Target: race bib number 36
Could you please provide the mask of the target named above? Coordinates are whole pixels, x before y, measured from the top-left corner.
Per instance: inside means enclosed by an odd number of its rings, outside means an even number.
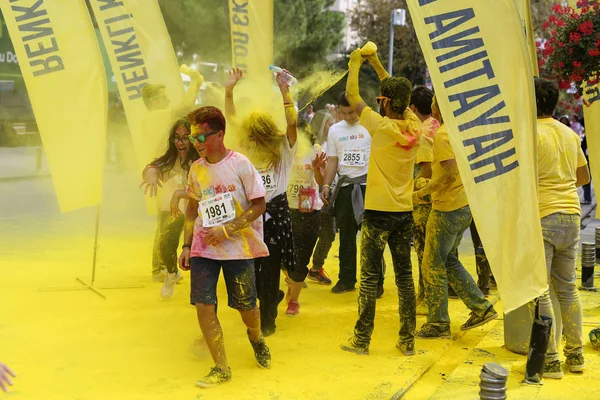
[[[362,167],[367,165],[367,151],[363,149],[352,149],[344,151],[342,156],[341,165],[346,166],[358,166]]]
[[[266,192],[272,192],[276,191],[277,187],[277,184],[275,178],[275,174],[273,169],[261,169],[263,170],[259,170],[259,174],[261,175],[262,181]]]
[[[221,225],[236,218],[236,211],[232,193],[225,193],[223,194],[219,194],[210,198],[200,202],[200,208],[202,216],[203,226],[206,227],[211,227]]]

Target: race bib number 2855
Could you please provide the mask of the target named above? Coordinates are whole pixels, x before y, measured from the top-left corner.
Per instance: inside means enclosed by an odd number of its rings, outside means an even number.
[[[232,193],[225,193],[223,194],[219,194],[210,198],[200,202],[200,210],[202,214],[203,227],[211,227],[221,225],[236,218],[236,211]]]
[[[358,166],[362,167],[367,165],[367,154],[366,150],[362,149],[350,149],[343,152],[340,164],[344,166]]]

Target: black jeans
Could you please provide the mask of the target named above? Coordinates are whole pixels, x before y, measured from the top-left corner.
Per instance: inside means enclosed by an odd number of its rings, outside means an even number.
[[[320,226],[318,240],[314,249],[312,264],[312,269],[317,270],[323,267],[336,236],[335,218],[333,214],[333,210],[327,205],[323,207],[320,213]]]
[[[154,275],[166,268],[169,273],[177,273],[178,269],[178,253],[179,240],[183,229],[184,221],[184,216],[175,217],[171,217],[170,212],[166,211],[160,211],[158,215],[158,224],[154,239],[152,263],[152,271]]]
[[[299,270],[304,270],[308,273],[307,267],[310,261],[311,256],[319,235],[320,219],[320,211],[316,210],[309,213],[305,213],[295,209],[291,209],[292,233],[297,266]]]
[[[270,256],[255,260],[257,296],[260,304],[259,311],[260,309],[261,328],[274,328],[278,312],[280,285],[280,277],[282,264],[280,254],[281,248],[279,243],[266,242]]]
[[[357,281],[357,242],[356,237],[360,227],[356,222],[353,209],[352,200],[352,194],[353,186],[349,185],[344,187],[340,188],[335,204],[336,222],[340,232],[339,259],[340,260],[339,277],[339,281],[343,284],[349,287],[354,287]],[[379,285],[383,285],[385,268],[382,253],[379,259],[379,269],[380,273],[379,280]],[[363,199],[366,194],[366,186],[362,185]]]
[[[491,268],[483,247],[482,242],[478,233],[474,220],[472,220],[470,227],[470,231],[474,249],[476,260],[476,269],[478,276],[478,287],[483,291],[489,291],[490,287]]]
[[[416,302],[414,282],[412,276],[411,253],[411,242],[413,222],[412,212],[388,212],[365,210],[362,232],[361,255],[361,278],[358,303],[359,318],[355,326],[354,333],[357,345],[368,347],[374,327],[374,323],[376,304],[377,286],[381,272],[381,264],[380,264],[386,244],[388,244],[391,251],[395,275],[395,282],[398,290],[400,323],[399,342],[404,343],[414,343],[414,338],[416,327]]]

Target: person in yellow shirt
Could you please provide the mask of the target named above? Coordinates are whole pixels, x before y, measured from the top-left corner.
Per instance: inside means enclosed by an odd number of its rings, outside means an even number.
[[[571,372],[582,372],[585,367],[583,353],[582,330],[582,307],[576,284],[576,273],[575,266],[579,244],[581,211],[577,188],[589,182],[590,178],[586,160],[580,145],[580,140],[577,134],[567,127],[552,118],[559,96],[557,84],[541,78],[535,78],[535,87],[537,106],[539,207],[548,273],[549,286],[556,293],[563,322],[563,334],[566,340],[564,351],[567,366]],[[563,375],[556,342],[553,332],[550,337],[543,377],[548,378],[560,379]],[[540,313],[555,320],[549,290],[540,299]]]
[[[359,72],[363,59],[360,50],[355,50],[350,57],[346,96],[350,104],[360,117],[360,122],[369,132],[372,138],[361,242],[361,276],[358,305],[359,318],[355,326],[353,338],[341,346],[343,350],[360,354],[368,354],[374,323],[378,282],[381,269],[380,264],[387,243],[392,254],[399,300],[400,327],[397,348],[405,355],[414,355],[414,335],[416,327],[416,304],[410,252],[413,220],[412,214],[413,206],[412,201],[414,164],[419,146],[421,122],[408,107],[413,85],[406,78],[390,77],[381,64],[376,53],[368,56],[368,60],[377,72],[380,79],[381,94],[377,99],[382,115],[369,108],[359,94]]]
[[[450,318],[448,312],[448,289],[449,283],[463,302],[472,312],[467,322],[461,326],[461,330],[465,331],[482,325],[498,317],[491,303],[486,299],[474,280],[458,259],[458,250],[463,234],[470,225],[472,218],[466,194],[459,173],[455,158],[442,117],[434,96],[432,107],[433,117],[442,123],[434,138],[432,170],[432,179],[425,187],[414,193],[414,202],[419,203],[427,194],[432,196],[432,210],[427,222],[425,247],[422,265],[426,301],[428,309],[427,321],[416,335],[422,338],[450,338]]]
[[[413,91],[411,96],[410,105],[411,110],[417,115],[422,124],[419,150],[416,157],[415,172],[415,191],[423,188],[430,180],[432,175],[431,166],[433,159],[433,138],[440,125],[438,121],[432,117],[432,107],[433,92],[428,88],[424,86],[417,86]],[[413,217],[414,221],[413,232],[414,247],[417,255],[419,270],[419,284],[417,294],[417,315],[427,315],[427,310],[425,304],[425,295],[421,268],[424,249],[425,245],[426,229],[427,220],[431,211],[431,203],[429,198],[425,198],[421,202],[413,204]]]

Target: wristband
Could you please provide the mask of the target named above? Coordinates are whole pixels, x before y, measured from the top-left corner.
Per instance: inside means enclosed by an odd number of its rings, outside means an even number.
[[[323,188],[327,187],[330,188],[330,185],[326,184],[322,185]]]
[[[224,225],[222,226],[224,234],[227,240],[228,238],[229,240],[229,234],[228,234],[225,226]]]
[[[185,245],[182,245],[182,249],[188,248],[191,249],[191,245],[187,244],[183,244]]]

